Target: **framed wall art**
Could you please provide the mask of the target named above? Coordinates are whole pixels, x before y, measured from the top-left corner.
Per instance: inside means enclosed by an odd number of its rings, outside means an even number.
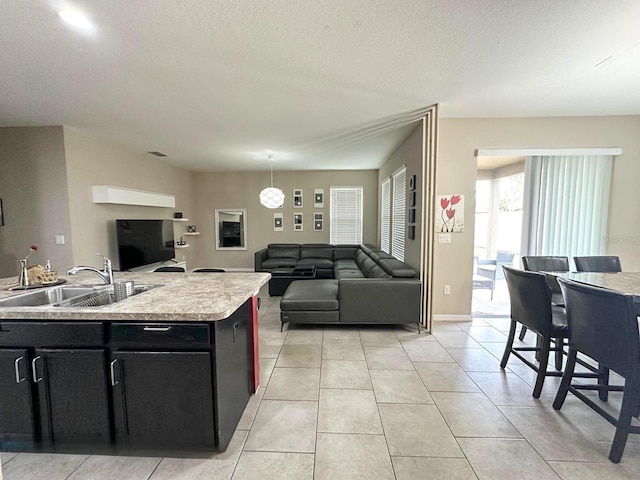
[[[411,207],[415,207],[416,205],[416,193],[415,191],[411,191],[410,193],[409,191],[409,206]]]
[[[303,206],[303,190],[301,189],[294,189],[293,192],[293,204],[294,208],[302,208]]]
[[[415,223],[415,214],[416,210],[415,208],[411,208],[410,210],[409,208],[408,222],[411,223]]]
[[[415,226],[413,225],[409,225],[408,228],[408,239],[413,240],[415,239]]]
[[[321,212],[318,212],[314,213],[314,231],[323,231],[323,213]]]
[[[303,231],[303,214],[301,213],[294,213],[293,216],[293,230],[296,231]]]
[[[284,230],[283,225],[283,213],[275,213],[273,214],[273,218],[274,224],[273,222],[274,231],[282,231]]]
[[[409,178],[409,190],[415,190],[416,186],[416,175],[411,175]]]
[[[3,208],[2,203],[2,199],[0,199],[0,226],[2,226],[4,225]]]
[[[464,231],[464,195],[436,195],[436,212],[435,219],[436,223],[435,230],[440,233],[454,232],[456,233]]]
[[[323,208],[324,206],[324,189],[314,189],[314,208]]]

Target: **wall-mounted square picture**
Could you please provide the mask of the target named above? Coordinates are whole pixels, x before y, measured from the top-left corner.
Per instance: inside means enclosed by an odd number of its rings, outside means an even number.
[[[302,208],[303,206],[303,190],[301,189],[294,189],[293,192],[293,204],[294,208]]]
[[[408,239],[413,240],[415,239],[415,226],[413,225],[409,225],[408,228]]]
[[[413,207],[412,209],[409,209],[409,213],[408,218],[409,223],[415,223],[415,215],[416,211]]]
[[[323,208],[324,206],[324,189],[314,189],[314,208]]]
[[[416,175],[411,175],[409,178],[409,190],[415,190],[416,186]]]
[[[301,213],[294,213],[293,218],[294,218],[293,223],[293,230],[296,231],[303,231],[303,214]]]
[[[411,207],[415,207],[416,205],[416,193],[415,191],[411,191],[410,193],[409,191],[409,206]]]
[[[318,212],[314,213],[314,231],[323,231],[323,213],[321,212]]]
[[[282,231],[284,230],[283,225],[283,214],[281,213],[274,213],[274,231]]]

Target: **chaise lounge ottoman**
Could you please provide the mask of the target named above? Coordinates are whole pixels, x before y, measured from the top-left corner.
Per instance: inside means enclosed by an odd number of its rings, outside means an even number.
[[[310,280],[308,281],[294,281],[289,285],[282,298],[280,304],[282,327],[284,322],[301,323],[339,323],[339,303],[338,298],[339,280]]]

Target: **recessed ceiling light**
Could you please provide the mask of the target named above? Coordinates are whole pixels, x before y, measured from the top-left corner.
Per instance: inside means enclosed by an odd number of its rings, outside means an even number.
[[[75,10],[63,10],[58,12],[58,15],[67,23],[77,28],[83,29],[85,30],[92,29],[93,25],[87,17],[83,14]]]

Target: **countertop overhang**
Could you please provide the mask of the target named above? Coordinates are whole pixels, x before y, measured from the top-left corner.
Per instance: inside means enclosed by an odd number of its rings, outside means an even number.
[[[119,302],[99,307],[59,307],[47,306],[25,307],[0,307],[0,319],[9,319],[53,321],[87,321],[198,322],[222,320],[228,317],[250,298],[257,294],[260,288],[268,282],[271,274],[250,272],[200,273],[136,273],[114,272],[115,282],[132,280],[137,284],[149,284],[162,285]],[[69,285],[95,285],[99,283],[96,275],[88,272],[64,277]],[[6,288],[17,283],[17,277],[0,279],[0,299],[27,293],[24,291],[10,291]]]

